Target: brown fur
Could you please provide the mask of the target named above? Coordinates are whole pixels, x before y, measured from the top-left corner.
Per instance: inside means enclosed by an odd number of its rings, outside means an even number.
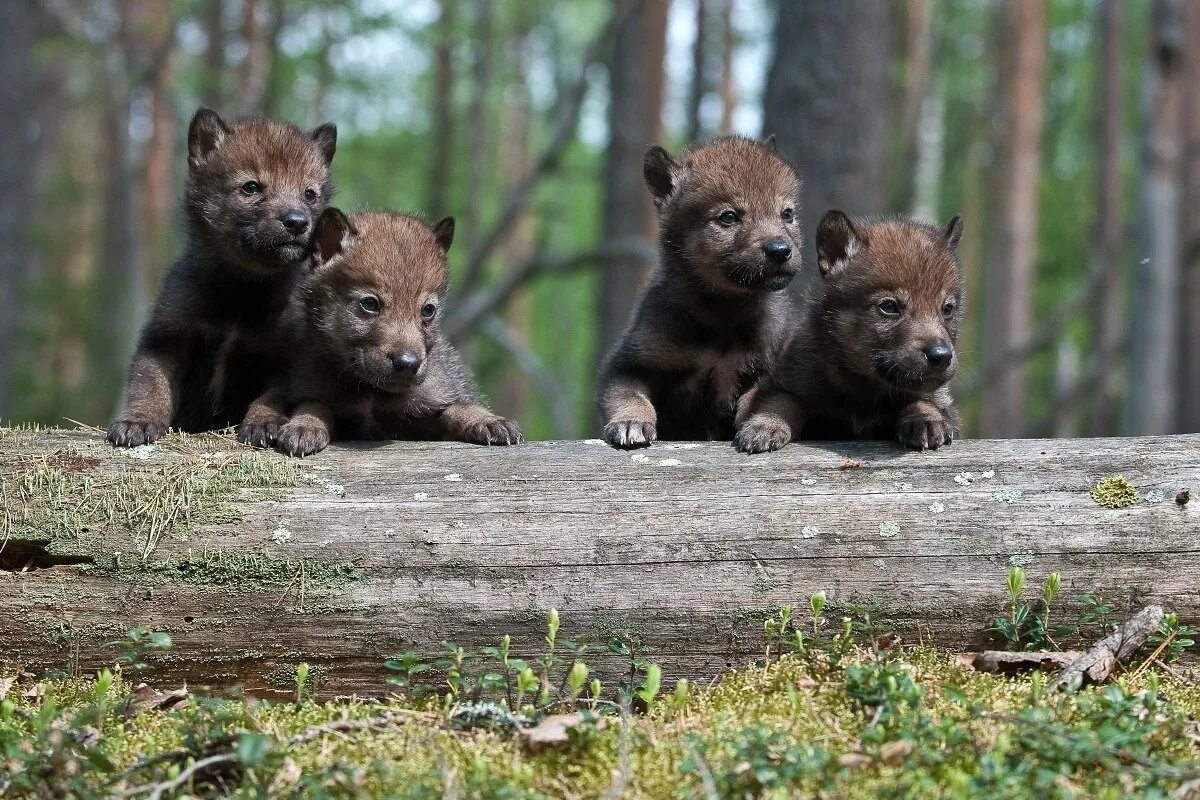
[[[736,446],[746,453],[778,449],[793,439],[896,438],[910,447],[935,449],[951,442],[958,432],[959,419],[947,386],[958,368],[954,347],[963,311],[963,279],[955,251],[963,228],[957,216],[945,230],[904,219],[854,222],[837,210],[824,216],[816,234],[821,277],[810,289],[803,316],[775,370],[761,380],[739,410]]]
[[[644,172],[660,216],[660,264],[622,339],[606,359],[599,382],[598,402],[606,441],[617,447],[645,447],[657,439],[704,440],[731,438],[737,400],[767,367],[789,324],[793,305],[783,290],[800,267],[799,179],[775,151],[773,143],[728,136],[673,158],[657,146],[647,151]]]
[[[148,323],[142,330],[119,411],[107,435],[113,445],[134,446],[155,441],[170,425],[190,432],[224,427],[240,421],[250,402],[261,393],[281,364],[280,316],[307,259],[313,224],[333,193],[329,169],[336,148],[336,129],[327,123],[308,134],[288,124],[265,120],[248,120],[229,125],[209,109],[198,110],[189,129],[189,166],[183,205],[188,234],[183,254],[169,271]],[[259,191],[246,191],[254,181]]]
[[[301,457],[321,450],[334,438],[452,439],[483,444],[516,444],[522,439],[518,425],[484,408],[469,370],[439,330],[448,283],[447,252],[454,236],[454,218],[446,218],[432,227],[413,216],[384,212],[357,213],[348,218],[336,209],[328,209],[320,219],[314,242],[314,267],[297,292],[289,319],[298,339],[290,378],[254,404],[241,429],[246,439],[262,446],[274,440],[281,451]]]

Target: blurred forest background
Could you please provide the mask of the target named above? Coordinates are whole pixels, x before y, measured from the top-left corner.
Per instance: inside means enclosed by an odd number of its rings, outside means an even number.
[[[453,213],[459,219],[448,330],[474,364],[498,410],[521,419],[532,438],[595,436],[592,390],[598,360],[623,327],[653,256],[655,224],[641,174],[642,153],[653,142],[673,149],[723,133],[774,134],[805,180],[806,275],[812,274],[811,234],[829,206],[857,213],[908,212],[943,223],[958,212],[967,220],[961,255],[971,282],[958,390],[973,436],[1092,435],[1200,430],[1200,0],[362,0],[4,0],[0,13],[0,419],[107,423],[139,323],[180,243],[177,207],[185,168],[186,122],[201,102],[229,116],[268,113],[309,127],[327,119],[338,123],[337,204]]]

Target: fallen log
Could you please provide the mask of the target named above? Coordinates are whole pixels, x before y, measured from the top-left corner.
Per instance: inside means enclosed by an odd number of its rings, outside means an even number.
[[[115,452],[93,431],[0,430],[0,543],[0,664],[31,670],[86,671],[114,661],[132,627],[168,631],[172,649],[143,654],[157,685],[241,686],[258,695],[291,691],[297,663],[309,663],[309,681],[327,695],[387,691],[385,660],[407,651],[436,655],[444,639],[476,651],[511,633],[514,657],[541,653],[547,608],[562,613],[561,641],[581,635],[593,646],[586,660],[607,679],[625,671],[629,657],[609,652],[613,637],[632,645],[633,657],[661,662],[668,687],[676,677],[703,679],[763,654],[763,619],[784,603],[806,608],[810,593],[827,592],[829,629],[846,614],[899,633],[906,644],[927,640],[958,651],[994,648],[985,629],[1008,609],[1004,578],[1014,564],[1026,568],[1032,597],[1049,571],[1062,573],[1058,621],[1075,614],[1068,597],[1085,592],[1105,595],[1119,617],[1153,602],[1177,611],[1185,622],[1200,619],[1200,564],[1195,505],[1176,505],[1175,493],[1200,481],[1200,436],[1088,440],[962,441],[935,453],[906,452],[887,443],[793,445],[777,453],[746,458],[725,444],[662,444],[630,454],[590,441],[489,448],[443,443],[349,443],[300,462],[241,448],[226,436],[172,437],[150,448]],[[1119,472],[1138,490],[1138,500],[1124,508],[1106,509],[1090,494],[1099,479]]]

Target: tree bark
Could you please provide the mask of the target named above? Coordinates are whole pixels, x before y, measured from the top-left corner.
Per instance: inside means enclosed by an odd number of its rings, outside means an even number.
[[[1200,432],[1200,7],[1191,2],[1185,8],[1187,40],[1185,55],[1186,71],[1184,177],[1184,199],[1182,204],[1183,244],[1183,337],[1179,353],[1181,364],[1181,385],[1179,430]]]
[[[708,17],[710,10],[708,0],[695,0],[696,5],[695,24],[696,33],[692,50],[692,74],[687,103],[687,127],[686,139],[689,144],[700,141],[704,135],[701,115],[703,102],[708,90],[708,67],[707,63],[708,51]]]
[[[33,55],[41,33],[38,16],[17,2],[0,4],[0,87],[0,106],[6,111],[0,115],[0,202],[0,419],[11,418],[14,402],[12,382],[18,367],[18,337],[28,317],[24,310],[23,295],[27,287],[34,248],[29,236],[34,206],[36,160],[33,156],[39,133],[35,117],[27,112],[35,107],[41,82],[41,69]]]
[[[225,98],[224,84],[226,63],[225,49],[226,37],[224,18],[224,0],[205,0],[201,13],[201,21],[206,39],[206,43],[203,58],[203,67],[201,99],[206,106],[219,110],[223,109]]]
[[[797,0],[780,3],[773,55],[764,96],[763,135],[776,134],[780,152],[792,161],[804,183],[801,218],[806,241],[805,261],[816,263],[811,237],[823,212],[835,207],[852,214],[876,214],[887,210],[887,138],[892,113],[890,74],[894,49],[894,3],[875,0],[840,0],[834,4],[817,0]],[[811,275],[813,270],[803,270],[801,276]]]
[[[1134,434],[1174,431],[1177,421],[1181,293],[1180,246],[1181,132],[1183,84],[1183,0],[1155,0],[1150,11],[1149,44],[1145,73],[1146,130],[1143,153],[1142,188],[1141,256],[1136,269],[1130,337],[1129,366],[1130,397],[1127,406],[1127,430]]]
[[[452,158],[454,150],[454,125],[453,102],[454,80],[453,41],[455,26],[456,0],[441,0],[439,16],[435,31],[433,95],[431,99],[431,111],[432,125],[430,146],[432,151],[427,204],[427,211],[435,220],[448,213]]]
[[[444,639],[476,652],[511,633],[515,656],[539,653],[549,607],[561,612],[561,641],[583,634],[592,646],[587,659],[606,684],[629,665],[606,653],[605,642],[620,632],[637,641],[638,656],[662,664],[665,677],[702,680],[763,655],[762,620],[781,604],[795,605],[819,590],[828,593],[826,632],[857,606],[908,644],[932,640],[945,649],[988,650],[988,625],[1007,601],[1005,581],[1012,564],[1023,564],[1034,586],[1053,570],[1062,573],[1060,619],[1070,619],[1082,610],[1069,599],[1082,592],[1102,594],[1120,617],[1157,602],[1188,620],[1200,617],[1200,553],[1195,536],[1195,509],[1164,500],[1113,510],[1098,505],[1088,493],[1100,476],[1120,472],[1137,487],[1171,490],[1192,479],[1200,458],[1200,436],[1097,440],[963,441],[933,453],[904,452],[890,443],[797,444],[749,461],[725,443],[655,445],[641,464],[624,453],[588,442],[540,443],[499,450],[444,443],[347,444],[297,462],[269,453],[255,458],[273,468],[298,470],[299,485],[292,489],[230,488],[236,514],[211,512],[164,531],[144,564],[144,537],[125,527],[125,516],[29,530],[16,487],[28,472],[50,466],[101,495],[99,507],[141,475],[169,506],[181,471],[212,471],[246,456],[228,438],[172,438],[135,460],[84,432],[23,433],[0,431],[0,454],[12,525],[0,559],[0,664],[32,670],[60,669],[73,658],[82,671],[112,663],[112,642],[137,625],[167,631],[174,641],[171,652],[149,660],[153,685],[245,686],[251,694],[294,693],[295,664],[309,662],[322,694],[387,693],[385,659],[408,650],[436,656]],[[55,509],[73,521],[72,489]]]
[[[1046,40],[1046,0],[1015,0],[1005,5],[1005,40],[1009,63],[1002,64],[1002,116],[1000,121],[998,182],[1000,189],[994,247],[995,261],[985,269],[985,302],[983,308],[984,370],[1003,369],[1003,374],[981,398],[981,431],[984,436],[1015,437],[1026,435],[1026,390],[1027,370],[1023,362],[999,365],[1000,355],[1026,341],[1031,332],[1034,277],[1037,251],[1037,214],[1041,148],[1042,109]]]
[[[481,200],[490,184],[485,173],[489,151],[491,116],[489,112],[489,100],[493,77],[495,15],[492,0],[474,0],[475,32],[470,43],[474,52],[472,71],[472,91],[467,116],[468,121],[467,188],[464,208],[468,234],[466,251],[474,250],[483,225]]]
[[[234,104],[240,114],[263,114],[267,91],[267,84],[271,74],[271,65],[275,54],[274,21],[270,17],[267,0],[244,0],[241,34],[246,50],[246,55],[238,65]]]
[[[641,0],[636,9],[622,20],[615,35],[609,67],[610,104],[609,115],[610,138],[606,154],[603,180],[604,200],[602,236],[605,240],[644,236],[653,239],[656,224],[649,193],[644,184],[642,165],[644,153],[650,145],[662,143],[661,107],[663,98],[666,27],[669,0]],[[615,343],[623,331],[651,265],[645,261],[631,261],[610,268],[602,274],[600,281],[598,348],[603,354]]]
[[[1119,352],[1126,333],[1125,310],[1124,228],[1122,214],[1121,152],[1123,147],[1124,107],[1122,84],[1123,44],[1125,33],[1125,0],[1102,0],[1098,12],[1099,34],[1097,104],[1097,213],[1093,256],[1095,273],[1100,276],[1096,298],[1092,304],[1092,331],[1095,368],[1099,369],[1100,381],[1094,394],[1090,426],[1092,435],[1115,435],[1119,430],[1121,395],[1121,374],[1111,363]]]
[[[733,60],[736,43],[736,32],[734,23],[733,0],[721,0],[721,63],[719,89],[721,104],[721,114],[718,130],[719,135],[726,136],[734,133],[734,116],[737,104],[737,89],[733,66]]]

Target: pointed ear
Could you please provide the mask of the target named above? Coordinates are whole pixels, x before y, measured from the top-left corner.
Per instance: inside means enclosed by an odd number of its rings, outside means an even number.
[[[443,253],[448,253],[454,238],[456,222],[454,216],[447,216],[436,223],[432,227],[433,232]]]
[[[678,186],[680,171],[679,166],[663,147],[655,145],[647,150],[644,157],[644,176],[647,184],[654,198],[656,206],[669,197]]]
[[[816,234],[816,247],[820,272],[824,278],[842,270],[859,250],[867,244],[865,238],[861,236],[848,216],[839,210],[834,209],[826,212],[818,226]]]
[[[343,252],[349,245],[356,232],[346,215],[337,208],[330,207],[325,210],[318,219],[313,236],[312,245],[314,260],[317,264],[325,264]]]
[[[947,244],[951,251],[956,251],[963,235],[964,225],[960,215],[957,215],[952,218],[947,227],[945,233]]]
[[[189,167],[196,168],[214,151],[219,147],[230,132],[229,128],[217,113],[205,107],[200,107],[190,123],[188,137],[188,159]]]
[[[310,135],[311,138],[317,145],[322,152],[327,166],[331,165],[336,151],[337,131],[335,124],[327,122],[314,129]]]
[[[772,133],[766,137],[763,142],[769,149],[773,151],[778,152],[778,147],[775,133]]]

